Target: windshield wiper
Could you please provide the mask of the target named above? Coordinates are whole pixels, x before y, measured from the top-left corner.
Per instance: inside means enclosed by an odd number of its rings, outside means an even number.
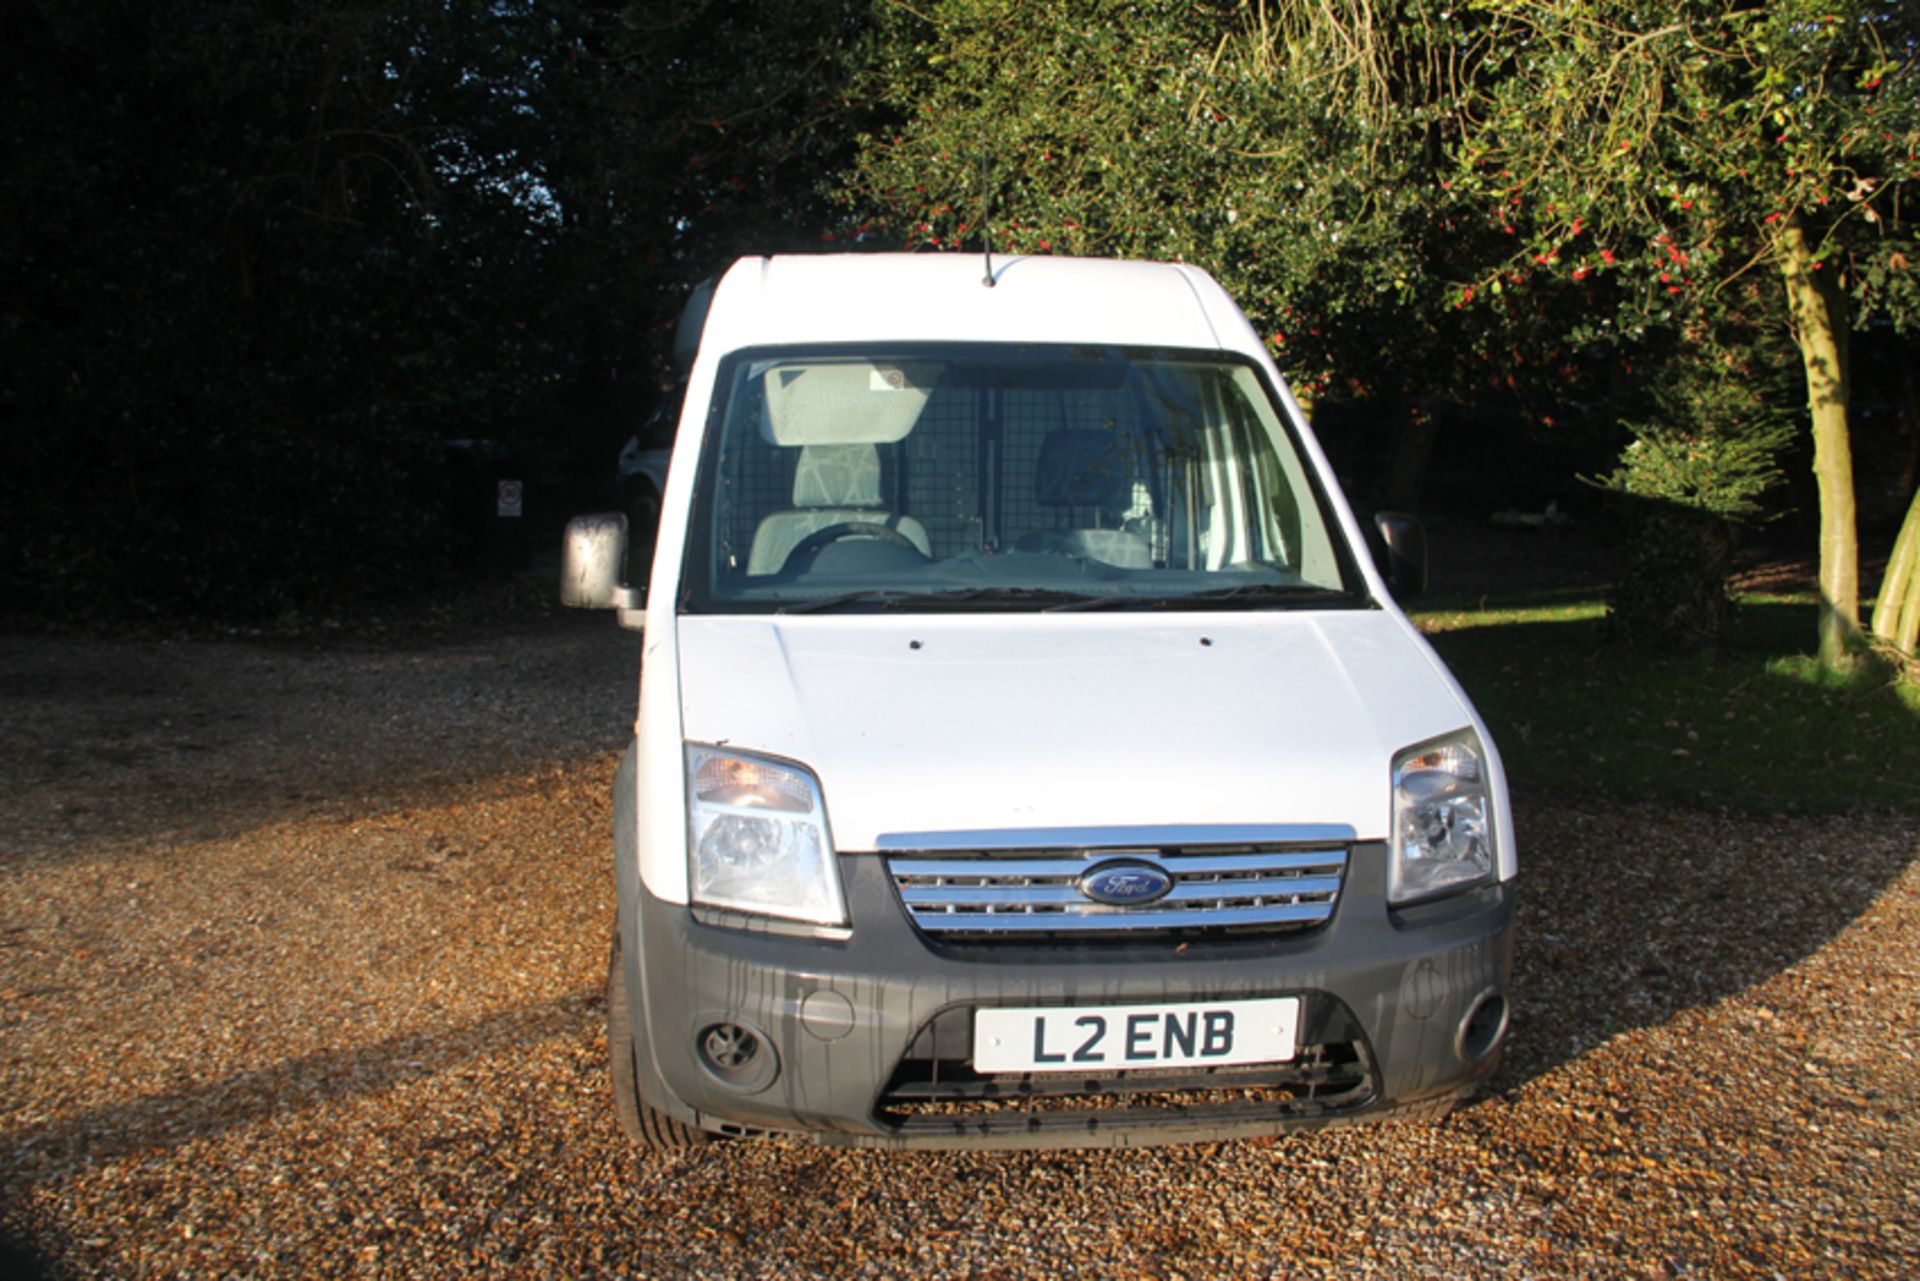
[[[872,604],[888,610],[910,607],[957,607],[1005,604],[1033,605],[1047,612],[1090,611],[1108,609],[1150,609],[1155,610],[1214,609],[1282,602],[1295,605],[1322,601],[1351,599],[1348,592],[1303,584],[1243,584],[1237,586],[1171,595],[1089,594],[1058,589],[1018,586],[981,586],[919,592],[877,588],[860,589],[780,606],[777,613],[794,614],[824,611],[852,604]]]
[[[1273,603],[1302,604],[1323,601],[1352,599],[1347,591],[1304,584],[1245,584],[1237,586],[1153,598],[1147,603],[1153,608],[1166,610],[1218,608],[1224,606]]]
[[[1071,608],[1081,604],[1098,605],[1107,599],[1051,589],[1010,586],[980,586],[919,592],[907,592],[894,589],[861,589],[811,600],[782,605],[776,612],[786,614],[817,612],[849,604],[872,603],[890,610],[911,606],[944,606],[951,605],[1048,602],[1047,608]]]
[[[911,594],[891,589],[859,589],[814,599],[781,605],[775,612],[783,614],[795,614],[822,611],[853,603],[878,603],[890,608]]]
[[[1107,609],[1148,607],[1156,603],[1157,598],[1110,594],[1091,595],[1066,593],[1058,593],[1064,598],[1055,603],[1045,607],[1046,612],[1069,612]]]

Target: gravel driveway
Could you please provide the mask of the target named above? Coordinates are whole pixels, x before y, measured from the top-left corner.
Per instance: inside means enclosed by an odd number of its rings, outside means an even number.
[[[723,1145],[681,1158],[639,1157],[618,1137],[606,1093],[600,990],[611,909],[607,790],[632,698],[638,642],[595,616],[441,642],[311,651],[230,643],[0,640],[0,1222],[54,1276],[1483,1276],[1920,1276],[1920,824],[1909,818],[1798,819],[1618,806],[1566,795],[1518,797],[1523,883],[1515,1042],[1493,1090],[1437,1128],[1385,1125],[1258,1143],[1088,1153],[887,1155],[774,1144]]]

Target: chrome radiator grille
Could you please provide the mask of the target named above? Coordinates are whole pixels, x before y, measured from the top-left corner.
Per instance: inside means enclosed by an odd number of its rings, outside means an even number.
[[[1236,930],[1276,931],[1312,928],[1330,919],[1342,887],[1349,854],[1344,846],[1308,849],[1245,845],[1117,849],[944,852],[934,856],[896,854],[888,858],[888,868],[910,917],[920,929],[940,936],[1061,934],[1111,936],[1131,933]],[[1168,888],[1153,901],[1127,905],[1097,901],[1081,888],[1091,875],[1116,865],[1139,866],[1164,875]]]

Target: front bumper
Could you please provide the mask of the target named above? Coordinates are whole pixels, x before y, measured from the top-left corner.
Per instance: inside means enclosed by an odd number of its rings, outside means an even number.
[[[1086,946],[1047,944],[937,945],[910,925],[879,855],[840,856],[853,929],[843,937],[811,937],[701,922],[687,907],[656,900],[636,880],[623,883],[620,915],[642,1093],[653,1106],[689,1124],[728,1133],[784,1132],[832,1144],[907,1147],[1112,1146],[1266,1135],[1388,1115],[1402,1107],[1448,1099],[1492,1071],[1503,1029],[1514,920],[1512,885],[1490,886],[1399,911],[1385,907],[1386,846],[1353,845],[1346,884],[1331,921],[1305,934],[1231,940]],[[1296,1063],[1263,1072],[1180,1071],[1145,1077],[988,1079],[971,1073],[971,1011],[980,1006],[1159,1004],[1272,996],[1302,998]],[[714,1030],[744,1029],[755,1053],[742,1060]],[[1067,1108],[1046,1089],[1080,1096]]]

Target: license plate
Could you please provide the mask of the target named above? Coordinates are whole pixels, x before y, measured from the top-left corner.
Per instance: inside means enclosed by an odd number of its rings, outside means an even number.
[[[1059,1072],[1240,1065],[1288,1061],[1294,1056],[1299,1000],[1288,998],[1170,1004],[998,1009],[977,1009],[974,1021],[974,1068],[981,1072]]]

